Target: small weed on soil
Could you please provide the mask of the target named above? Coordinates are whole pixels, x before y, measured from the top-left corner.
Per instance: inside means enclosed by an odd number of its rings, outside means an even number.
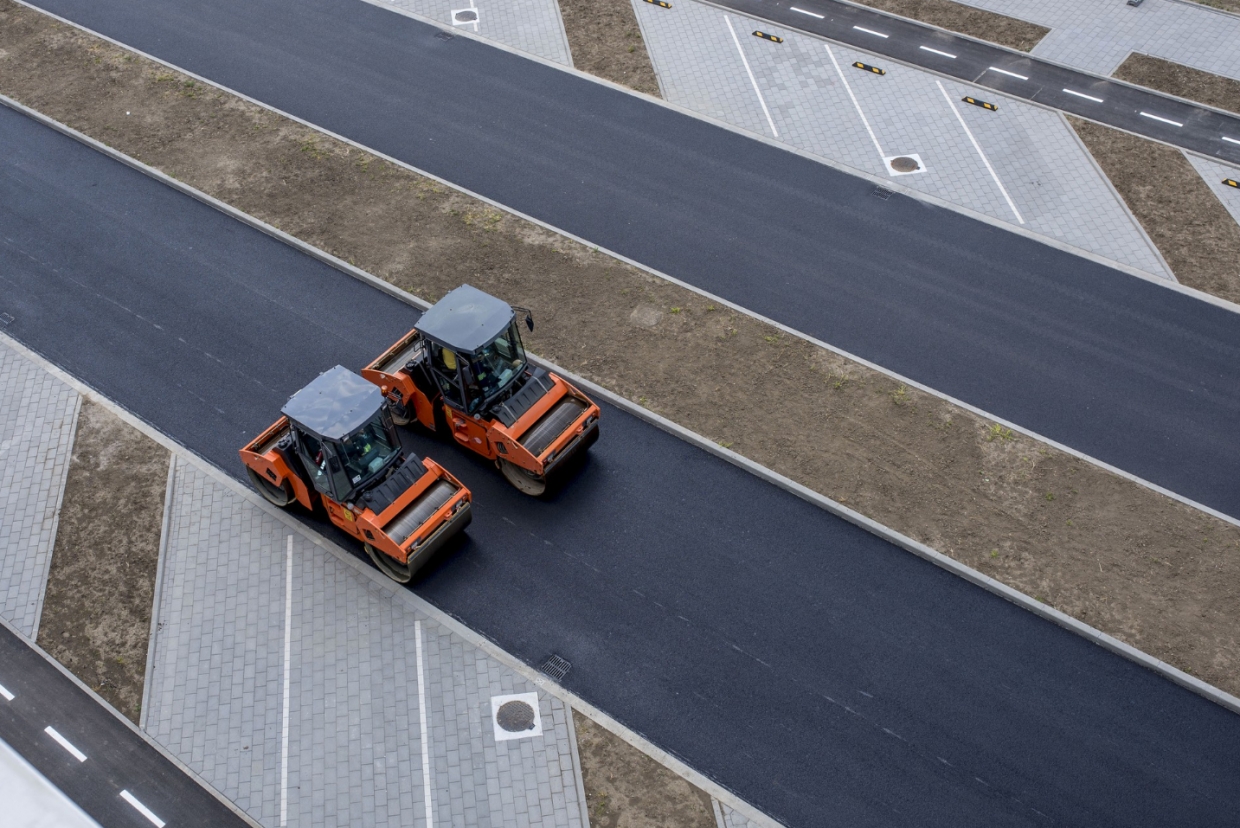
[[[1007,47],[1026,52],[1030,51],[1050,30],[1043,26],[948,0],[854,0],[854,2]]]

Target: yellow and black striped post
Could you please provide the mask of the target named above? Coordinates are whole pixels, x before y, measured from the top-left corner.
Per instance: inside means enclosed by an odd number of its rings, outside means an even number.
[[[967,103],[977,106],[990,111],[997,111],[998,108],[996,104],[979,100],[969,96],[965,96],[962,100]]]
[[[853,67],[879,75],[884,75],[887,73],[883,69],[857,61],[852,64]]]

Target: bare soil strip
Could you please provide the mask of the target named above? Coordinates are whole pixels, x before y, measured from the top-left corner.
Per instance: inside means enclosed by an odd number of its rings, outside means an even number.
[[[1240,14],[1240,0],[1191,0],[1192,2],[1230,12]]]
[[[1028,52],[1049,32],[1048,28],[1022,20],[947,0],[851,0],[854,2],[1013,49]]]
[[[529,343],[532,350],[836,500],[1229,692],[1240,693],[1240,529],[991,423],[685,290],[259,108],[0,0],[0,91],[419,296],[433,300],[464,281],[534,310],[540,322]]]
[[[1178,149],[1125,132],[1069,116],[1069,121],[1166,260],[1181,283],[1234,302],[1240,302],[1240,228],[1216,196]]]
[[[574,720],[591,828],[652,828],[656,826],[682,828],[715,828],[716,824],[709,795],[611,732],[574,710]]]
[[[580,70],[656,97],[661,97],[655,73],[630,0],[560,0],[560,8],[575,67]]]
[[[42,613],[37,643],[132,721],[138,722],[143,688],[169,460],[168,451],[103,408],[85,399],[80,412]]]
[[[1240,81],[1196,69],[1159,58],[1133,52],[1112,74],[1117,79],[1235,113],[1240,113]]]

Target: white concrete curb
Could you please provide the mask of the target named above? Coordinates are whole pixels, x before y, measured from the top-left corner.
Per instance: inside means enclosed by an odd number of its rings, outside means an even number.
[[[156,652],[157,633],[160,627],[159,612],[163,583],[171,510],[175,479],[177,453],[169,450],[169,465],[167,477],[157,561],[156,579],[153,586],[152,607],[143,689],[139,714],[139,727],[146,729],[150,699],[149,695]]]
[[[52,520],[51,533],[52,544],[42,568],[39,582],[40,587],[30,639],[36,642],[41,624],[41,616],[45,598],[52,560],[55,550],[55,543],[58,533],[65,489],[67,485],[70,463],[66,461],[63,476],[60,481]],[[81,406],[80,395],[75,401],[71,417],[69,447],[70,459],[76,442],[76,435]]]

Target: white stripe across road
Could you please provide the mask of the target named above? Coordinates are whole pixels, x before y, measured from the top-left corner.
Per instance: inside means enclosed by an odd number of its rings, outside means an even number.
[[[886,34],[858,26],[853,26],[852,28],[859,31],[885,39],[890,37]]]
[[[1228,142],[1235,144],[1240,144],[1240,139],[1236,139],[1225,136],[1222,136],[1222,140]]]
[[[1062,90],[1065,93],[1096,102],[1102,103],[1103,99],[1089,95],[1066,88]]]
[[[164,828],[165,822],[159,818],[142,803],[132,794],[126,790],[122,790],[120,796],[141,814],[158,828]]]
[[[12,701],[15,696],[2,685],[0,685],[0,696],[3,696],[6,701]]]
[[[791,11],[796,12],[819,19],[824,19],[824,15],[819,14],[809,11],[801,9],[797,7],[791,7]]]
[[[1177,122],[1166,118],[1142,111],[1141,111],[1139,115],[1177,127],[1181,127],[1184,125],[1180,122]]]
[[[44,731],[80,762],[86,761],[88,757],[78,749],[52,727],[48,726]]]
[[[1027,76],[1021,75],[1007,70],[992,66],[987,68],[992,71],[1026,81],[1030,79]]]
[[[923,45],[919,47],[919,49],[952,59],[956,59],[956,55],[948,53],[929,47]]]

